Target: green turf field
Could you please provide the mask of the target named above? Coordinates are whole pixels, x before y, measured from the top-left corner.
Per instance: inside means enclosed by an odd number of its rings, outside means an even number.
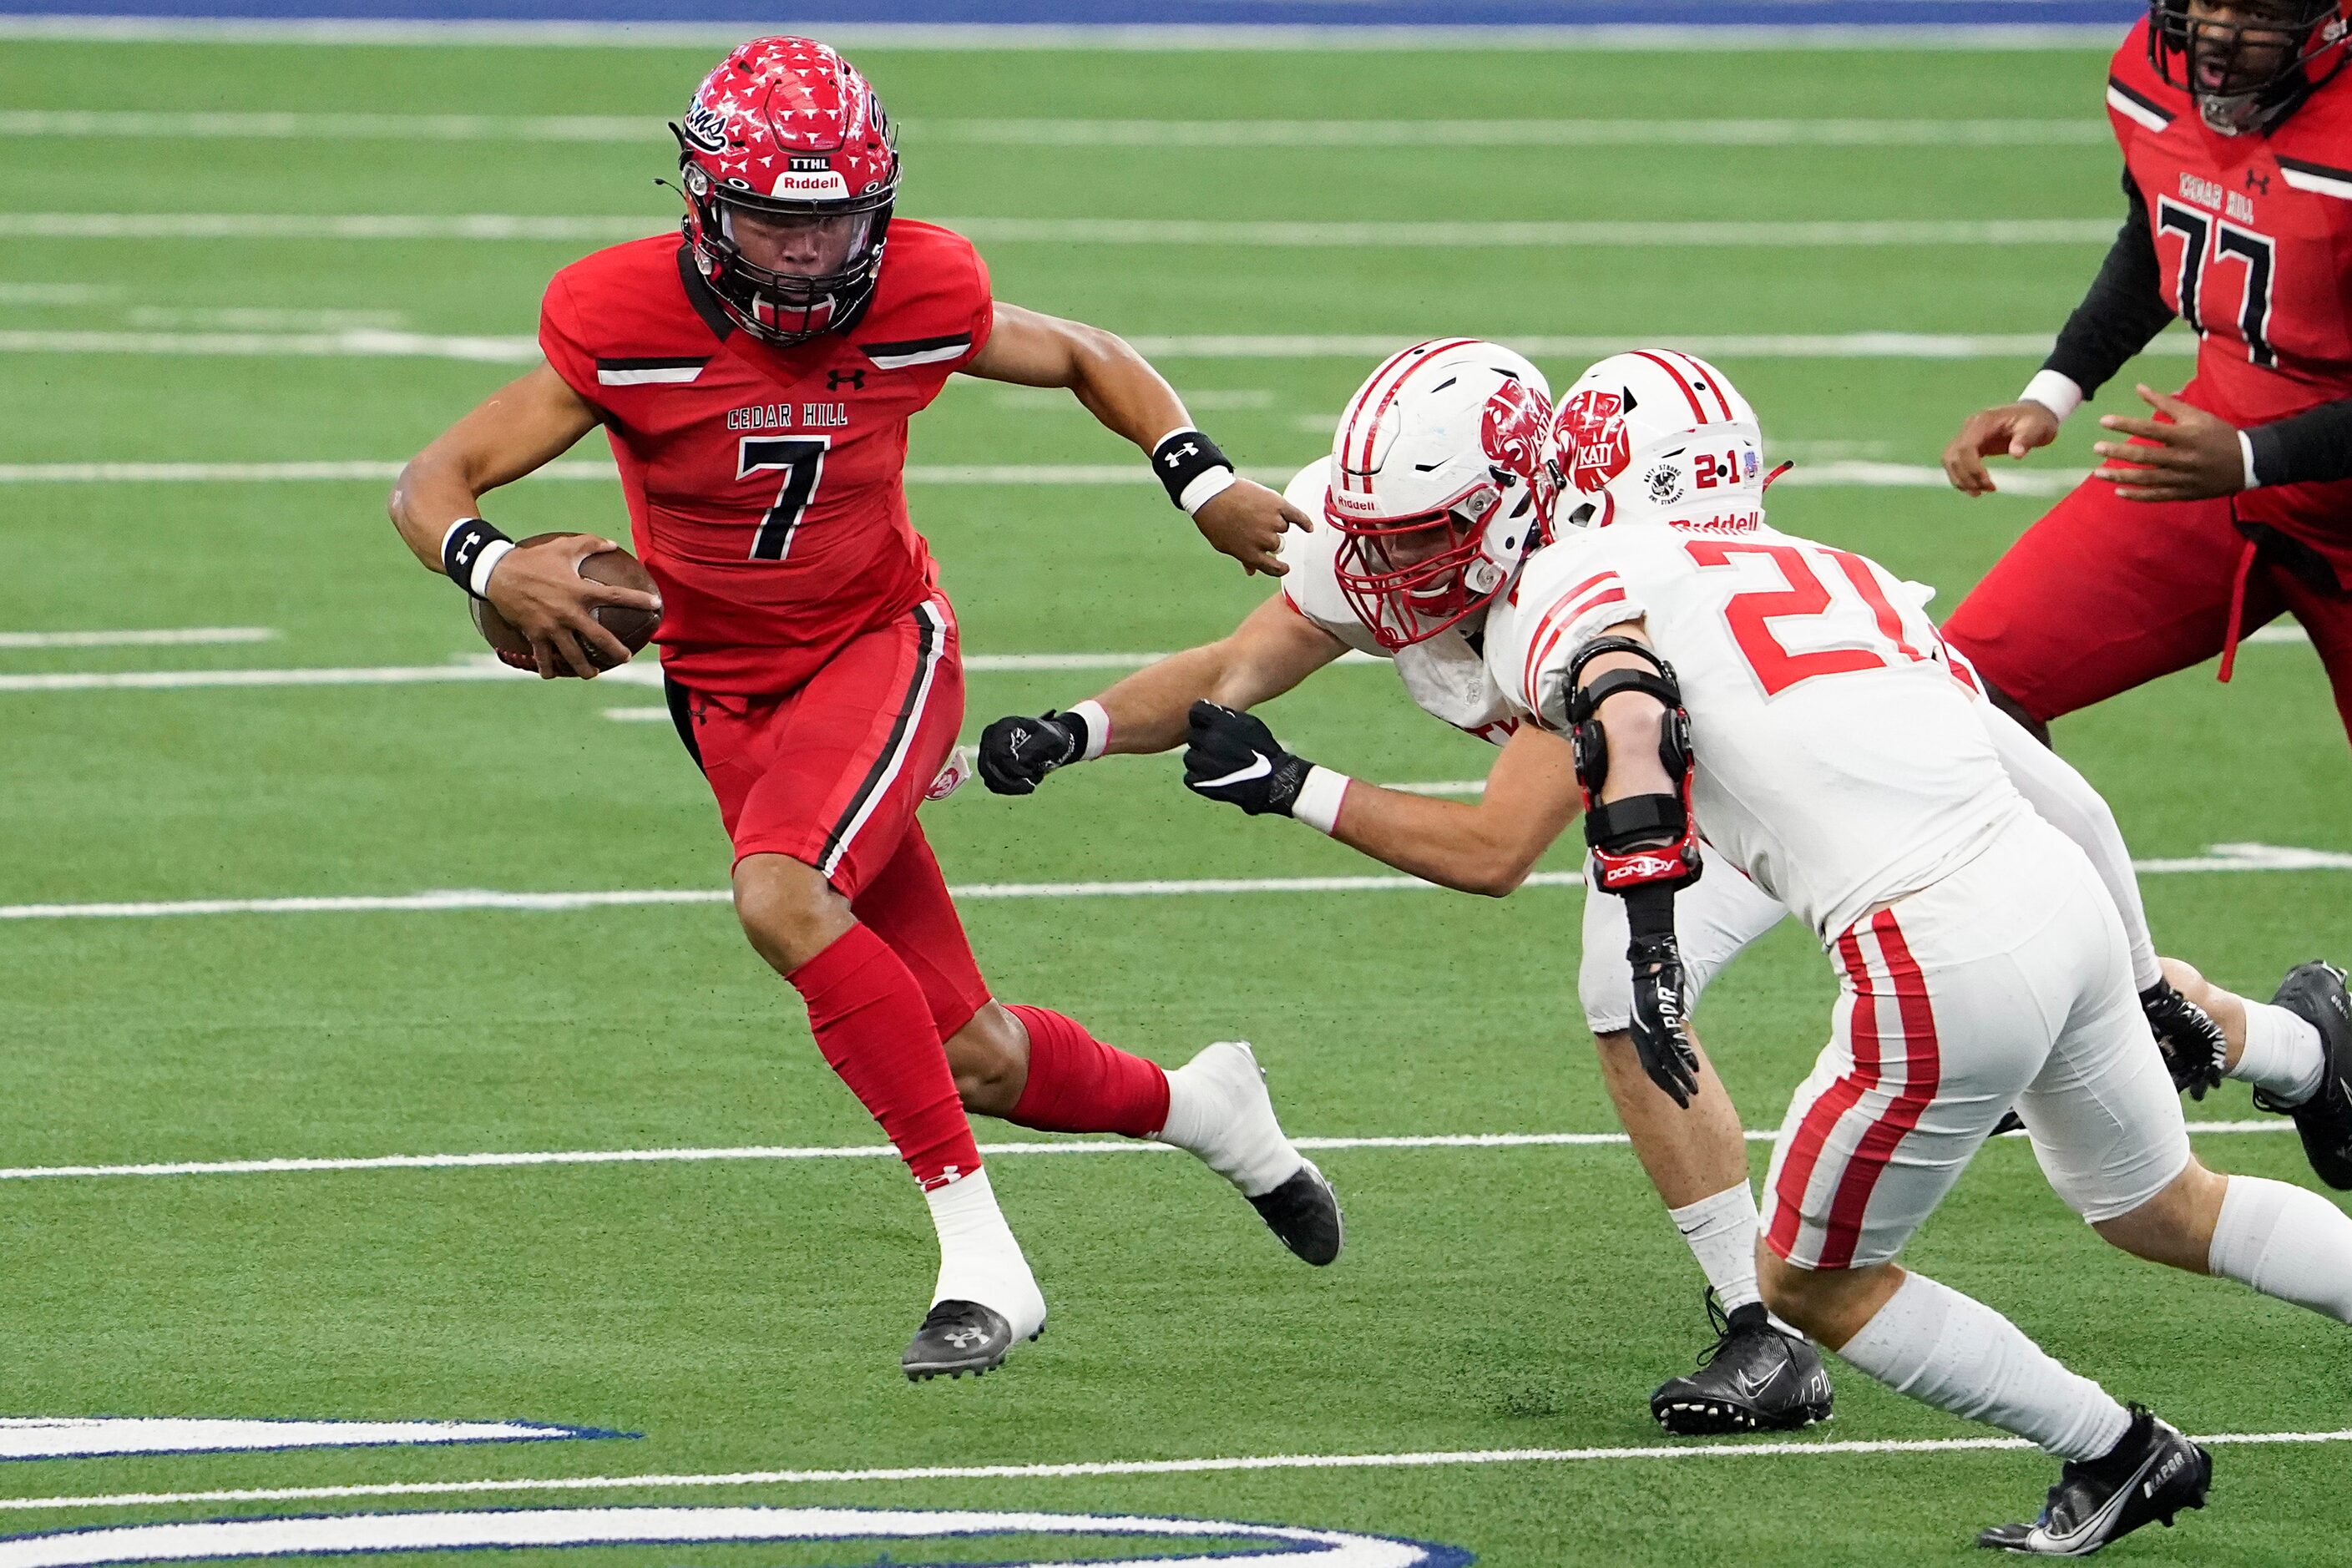
[[[1222,1184],[1165,1152],[997,1159],[994,1182],[1053,1305],[1053,1332],[985,1382],[908,1386],[895,1366],[930,1283],[929,1227],[894,1160],[828,1159],[65,1177],[0,1182],[0,1415],[537,1420],[638,1433],[634,1440],[0,1463],[5,1532],[267,1513],[641,1503],[1034,1510],[1268,1521],[1444,1542],[1491,1564],[1964,1563],[1976,1527],[2032,1510],[2052,1467],[2019,1451],[1561,1457],[1660,1446],[1643,1400],[1704,1339],[1697,1272],[1622,1146],[1344,1148],[1318,1155],[1349,1205],[1349,1252],[1327,1273],[1295,1265]],[[338,323],[446,338],[529,335],[541,283],[587,241],[26,237],[20,213],[601,215],[668,224],[667,116],[709,63],[700,51],[9,43],[0,47],[6,110],[642,117],[643,140],[11,134],[0,189],[1,533],[14,582],[0,632],[267,627],[265,642],[0,648],[0,905],[721,888],[727,856],[705,789],[665,724],[605,717],[659,701],[644,684],[497,681],[26,689],[39,674],[443,667],[480,652],[452,589],[415,569],[382,516],[382,479],[41,478],[20,465],[396,463],[516,366],[289,347]],[[866,54],[861,60],[904,121],[911,216],[1380,222],[2110,219],[2119,209],[2096,54]],[[876,1134],[719,902],[562,910],[274,912],[0,920],[0,1167],[872,1143]],[[1546,887],[1497,904],[1423,890],[993,899],[965,911],[993,982],[1171,1064],[1217,1037],[1255,1040],[1293,1132],[1333,1139],[1612,1128],[1574,1002],[1578,892]],[[1647,336],[2048,332],[2078,296],[2102,245],[1185,246],[1009,240],[986,247],[1001,297],[1136,335]],[[2230,688],[2192,670],[2058,727],[2144,858],[2196,860],[2219,843],[2326,850],[2317,869],[2151,874],[2145,889],[2160,943],[2263,996],[2291,962],[2352,950],[2348,751],[2308,646],[2250,645]],[[2352,1390],[2342,1331],[2287,1308],[2108,1255],[2011,1142],[1990,1148],[1908,1258],[2009,1311],[2054,1352],[2199,1434],[2337,1433]],[[1144,653],[1215,636],[1266,591],[1208,552],[1150,485],[930,481],[913,494],[976,655]],[[990,884],[1347,874],[1375,869],[1336,845],[1191,798],[1165,759],[1081,769],[1023,803],[969,789],[925,814],[952,880]],[[1184,147],[971,131],[1008,121],[1373,120],[1439,118],[2064,121],[2022,143]],[[1800,468],[1929,466],[1964,413],[2015,392],[2038,353],[1966,358],[1722,355]],[[2212,1510],[2118,1549],[2134,1560],[2279,1564],[2343,1562],[2352,1447],[2273,1443],[2221,1449]],[[2046,501],[1851,481],[1777,491],[1775,519],[1960,595]],[[1832,982],[1811,942],[1784,927],[1709,993],[1702,1025],[1751,1128],[1771,1128],[1822,1041]],[[1373,353],[1192,353],[1162,362],[1224,447],[1257,470],[1309,461]],[[1381,668],[1337,667],[1271,713],[1285,740],[1320,761],[1381,781],[1475,779],[1490,753],[1421,718]],[[966,384],[917,424],[917,465],[1129,465],[1133,456],[1062,398]],[[1536,1450],[1502,1462],[886,1479],[878,1469]],[[1826,1443],[1986,1436],[1846,1373]],[[508,531],[625,527],[614,484],[532,481],[495,505]],[[932,1560],[912,1542],[657,1547],[659,1562],[718,1568]],[[830,1480],[335,1497],[321,1489],[572,1477],[719,1477],[835,1471]],[[1078,700],[1115,669],[976,671],[969,722]],[[2222,1132],[2199,1142],[2220,1167],[2308,1181],[2293,1138]],[[939,1548],[963,1561],[1089,1556],[1117,1542],[1024,1534]],[[2085,418],[2036,469],[2088,467]],[[2193,1114],[2252,1117],[2234,1084]]]

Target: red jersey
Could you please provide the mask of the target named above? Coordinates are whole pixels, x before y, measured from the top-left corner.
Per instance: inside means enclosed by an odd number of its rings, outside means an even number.
[[[725,694],[771,695],[793,690],[848,640],[908,611],[934,587],[935,570],[925,542],[911,527],[904,490],[908,420],[984,347],[994,320],[987,270],[970,242],[949,230],[902,218],[890,224],[878,285],[867,311],[850,331],[778,349],[734,328],[675,235],[629,242],[587,256],[556,274],[543,298],[540,341],[549,363],[605,425],[630,509],[635,550],[658,583],[666,607],[657,636],[666,671],[691,689]]]
[[[2352,395],[2352,73],[2320,87],[2268,134],[2225,136],[2206,128],[2191,94],[2160,80],[2148,59],[2144,19],[2114,56],[2105,101],[2131,176],[2147,204],[2166,301],[2200,337],[2196,376],[2182,395],[2187,401],[2241,426],[2265,424]],[[2352,584],[2352,483],[2268,487],[2240,495],[2238,511],[2321,548],[2336,559],[2339,576]]]

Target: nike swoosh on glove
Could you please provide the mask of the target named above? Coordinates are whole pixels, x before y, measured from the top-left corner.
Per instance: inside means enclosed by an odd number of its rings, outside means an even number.
[[[1251,815],[1288,815],[1313,764],[1284,750],[1263,721],[1252,715],[1200,700],[1190,708],[1190,742],[1184,755],[1184,784],[1198,795],[1235,805]]]

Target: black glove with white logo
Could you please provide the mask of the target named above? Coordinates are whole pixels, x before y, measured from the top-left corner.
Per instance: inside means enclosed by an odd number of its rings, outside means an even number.
[[[1632,970],[1633,998],[1629,1028],[1637,1056],[1647,1076],[1681,1108],[1687,1109],[1698,1088],[1698,1059],[1684,1026],[1685,975],[1672,921],[1672,889],[1641,887],[1626,897],[1632,936],[1627,955]]]
[[[2140,1002],[2178,1091],[2199,1100],[2222,1082],[2227,1046],[2222,1030],[2210,1016],[2161,978],[2156,984],[2139,994]]]
[[[1254,716],[1205,701],[1195,701],[1190,710],[1190,741],[1184,755],[1184,784],[1197,795],[1236,805],[1250,815],[1289,814],[1314,764],[1284,750],[1263,721]]]
[[[999,795],[1020,795],[1030,794],[1048,773],[1084,757],[1089,738],[1086,720],[1076,714],[1050,711],[1038,717],[1006,716],[990,723],[982,732],[978,751],[978,769],[989,790]]]

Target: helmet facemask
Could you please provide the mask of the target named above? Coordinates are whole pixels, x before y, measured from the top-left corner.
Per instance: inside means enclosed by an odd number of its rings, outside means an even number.
[[[2192,95],[2207,127],[2220,135],[2239,135],[2266,131],[2344,64],[2347,26],[2339,0],[2240,0],[2224,5],[2201,0],[2152,0],[2148,48],[2152,65],[2160,79]]]
[[[754,336],[779,346],[791,346],[852,324],[870,300],[879,271],[896,186],[866,197],[830,203],[792,202],[754,196],[749,190],[717,184],[689,157],[681,159],[688,213],[684,226],[701,274],[736,324]],[[747,255],[746,244],[783,264],[764,267]]]
[[[1484,555],[1485,523],[1504,502],[1501,488],[1490,481],[1443,509],[1405,518],[1373,521],[1339,516],[1327,509],[1326,522],[1342,532],[1333,568],[1339,586],[1360,620],[1382,647],[1391,652],[1433,637],[1485,607],[1503,584],[1506,573]],[[1517,500],[1520,510],[1532,509],[1534,494],[1527,490]]]

